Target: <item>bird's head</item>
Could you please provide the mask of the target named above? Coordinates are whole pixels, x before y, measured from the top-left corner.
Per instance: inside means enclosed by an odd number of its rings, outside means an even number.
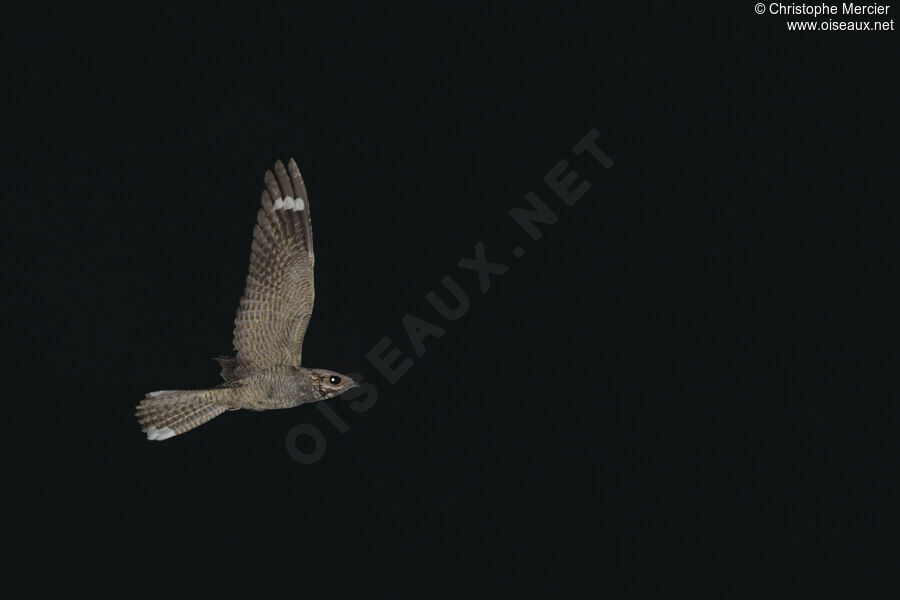
[[[359,384],[350,377],[339,373],[323,369],[311,369],[310,373],[318,399],[323,400],[337,396],[352,388],[359,387]]]

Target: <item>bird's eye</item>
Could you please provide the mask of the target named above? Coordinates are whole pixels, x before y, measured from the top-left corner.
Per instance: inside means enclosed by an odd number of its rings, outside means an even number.
[[[329,383],[333,385],[337,385],[341,382],[341,378],[337,376],[331,376],[329,379]]]

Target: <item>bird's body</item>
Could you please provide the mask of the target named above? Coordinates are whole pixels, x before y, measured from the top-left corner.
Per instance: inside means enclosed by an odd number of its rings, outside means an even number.
[[[241,405],[234,407],[252,410],[265,410],[291,408],[306,403],[317,401],[313,381],[309,370],[301,367],[296,369],[277,367],[241,379],[236,382],[235,389],[239,390],[236,399]]]
[[[236,357],[218,357],[225,382],[216,388],[201,390],[164,390],[147,394],[138,406],[136,414],[149,440],[164,440],[189,430],[228,410],[265,410],[289,408],[335,396],[357,385],[352,379],[331,371],[300,366],[303,339],[312,311],[314,299],[313,267],[315,262],[306,188],[295,162],[291,159],[287,171],[279,160],[275,166],[275,174],[266,172],[262,203],[254,230],[249,272],[235,321],[234,340]]]

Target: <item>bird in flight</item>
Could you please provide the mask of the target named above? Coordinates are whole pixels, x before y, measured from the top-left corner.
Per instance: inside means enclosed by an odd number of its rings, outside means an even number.
[[[233,344],[236,356],[218,358],[224,383],[212,389],[194,390],[164,390],[147,393],[138,406],[136,416],[148,440],[162,441],[190,430],[229,410],[247,409],[256,411],[289,408],[334,397],[359,385],[349,376],[323,369],[301,367],[302,344],[314,303],[314,256],[307,190],[296,163],[292,158],[286,170],[280,159],[273,170],[265,173],[261,204],[253,234],[249,272],[236,315]]]

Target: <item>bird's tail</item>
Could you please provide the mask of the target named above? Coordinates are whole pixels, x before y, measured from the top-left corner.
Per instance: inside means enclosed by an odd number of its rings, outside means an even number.
[[[137,407],[136,415],[143,431],[147,434],[147,439],[161,441],[191,430],[235,406],[232,400],[234,390],[229,388],[216,388],[205,390],[162,390],[147,394]]]

